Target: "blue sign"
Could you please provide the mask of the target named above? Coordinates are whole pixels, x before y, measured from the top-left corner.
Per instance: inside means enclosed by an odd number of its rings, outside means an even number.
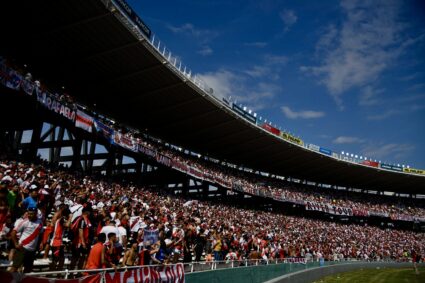
[[[150,39],[151,35],[151,31],[149,28],[140,18],[126,2],[125,0],[115,0],[114,2],[124,11],[131,20],[133,20],[134,24],[136,24],[140,29],[146,36],[146,37]]]
[[[403,168],[399,166],[386,164],[380,164],[380,166],[381,168],[389,170],[402,172],[403,170]]]
[[[319,152],[320,152],[327,155],[331,156],[332,155],[332,151],[328,149],[320,147]]]
[[[240,107],[235,104],[233,104],[232,107],[233,110],[241,116],[253,123],[255,124],[257,120],[253,115],[248,112],[247,112]]]

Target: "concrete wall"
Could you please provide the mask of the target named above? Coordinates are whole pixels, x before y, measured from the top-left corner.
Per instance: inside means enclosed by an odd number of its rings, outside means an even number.
[[[285,264],[277,264],[253,266],[232,268],[220,269],[209,271],[205,271],[185,274],[185,281],[188,283],[202,282],[203,283],[240,283],[263,282],[291,272],[302,270],[309,267],[318,266],[318,262],[313,265],[297,264],[293,263],[291,264],[287,263]]]

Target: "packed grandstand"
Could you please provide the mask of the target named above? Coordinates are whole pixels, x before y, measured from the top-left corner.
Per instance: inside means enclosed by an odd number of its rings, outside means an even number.
[[[1,192],[1,234],[4,262],[16,263],[16,245],[30,251],[31,262],[25,262],[25,272],[31,272],[34,260],[40,265],[49,265],[51,270],[62,270],[66,261],[68,269],[158,264],[184,262],[256,259],[265,261],[289,258],[304,258],[308,260],[343,260],[352,259],[395,260],[406,261],[410,259],[412,250],[421,251],[425,250],[425,236],[423,232],[377,227],[359,223],[355,224],[324,221],[320,216],[326,214],[356,218],[376,217],[392,221],[423,222],[425,211],[423,199],[377,195],[371,200],[365,193],[344,191],[305,185],[254,172],[247,172],[213,160],[187,153],[151,137],[140,135],[137,131],[116,126],[105,116],[92,118],[93,113],[84,113],[69,95],[47,97],[48,92],[39,92],[37,83],[26,77],[3,60],[1,64],[3,85],[16,91],[20,95],[31,95],[36,102],[61,116],[67,112],[59,110],[65,107],[75,110],[75,127],[96,132],[106,140],[118,146],[152,158],[160,166],[164,166],[229,190],[302,207],[293,215],[261,209],[245,208],[222,201],[195,200],[171,195],[164,189],[147,188],[127,182],[110,183],[105,176],[84,176],[69,169],[63,171],[44,162],[28,163],[9,160],[8,152],[3,152],[0,166]],[[101,265],[93,264],[92,260],[87,260],[89,249],[105,231],[112,232],[117,236],[111,240],[104,235],[106,257]],[[32,213],[43,228],[37,231],[44,231],[30,240],[24,237],[32,235],[22,228]],[[316,211],[320,214],[303,217],[303,211]],[[153,241],[146,244],[146,234],[153,234]]]
[[[233,198],[212,198],[182,193],[166,186],[144,184],[143,180],[131,181],[122,178],[116,179],[104,172],[85,172],[78,168],[59,166],[39,158],[29,159],[10,151],[4,142],[0,149],[0,245],[2,267],[11,271],[31,272],[35,270],[83,270],[199,262],[240,262],[246,264],[247,260],[263,263],[296,259],[303,262],[324,260],[329,261],[364,260],[385,261],[406,261],[425,255],[425,200],[409,193],[402,197],[399,192],[370,194],[367,189],[345,188],[282,176],[224,161],[173,145],[173,140],[163,140],[108,117],[108,113],[101,112],[94,107],[85,105],[72,95],[55,90],[34,78],[36,73],[10,58],[0,56],[0,90],[10,96],[24,97],[42,111],[50,113],[73,129],[88,133],[101,142],[147,159],[154,166],[222,189],[229,195],[242,196],[236,204]],[[300,140],[263,123],[260,127],[290,143],[342,161],[385,170],[398,171],[390,174],[423,175],[422,170],[384,164],[337,155],[320,147],[305,144]],[[231,105],[231,110],[255,125],[257,121],[240,107]],[[87,274],[79,271],[77,277]]]

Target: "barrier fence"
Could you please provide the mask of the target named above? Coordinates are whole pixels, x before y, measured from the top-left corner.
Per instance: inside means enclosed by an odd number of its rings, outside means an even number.
[[[138,266],[127,267],[84,270],[71,270],[25,273],[27,274],[0,272],[1,283],[30,283],[34,282],[39,283],[75,283],[79,282],[92,283],[118,283],[141,282],[196,282],[200,280],[205,281],[206,278],[221,278],[230,277],[239,282],[244,282],[244,280],[252,277],[256,278],[255,282],[259,282],[290,273],[319,267],[337,265],[347,263],[397,263],[394,261],[364,261],[350,260],[338,261],[308,260],[304,258],[289,258],[285,259],[265,260],[244,260],[201,262],[182,263],[171,265],[160,265]],[[206,271],[221,271],[211,273]]]

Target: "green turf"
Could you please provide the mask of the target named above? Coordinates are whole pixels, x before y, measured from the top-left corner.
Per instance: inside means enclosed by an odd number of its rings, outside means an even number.
[[[416,275],[413,268],[403,268],[399,269],[389,268],[363,269],[351,272],[340,273],[325,277],[314,282],[319,283],[332,283],[336,282],[340,283],[344,282],[351,283],[373,283],[388,283],[416,283],[425,282],[425,268],[419,268],[420,275]]]

